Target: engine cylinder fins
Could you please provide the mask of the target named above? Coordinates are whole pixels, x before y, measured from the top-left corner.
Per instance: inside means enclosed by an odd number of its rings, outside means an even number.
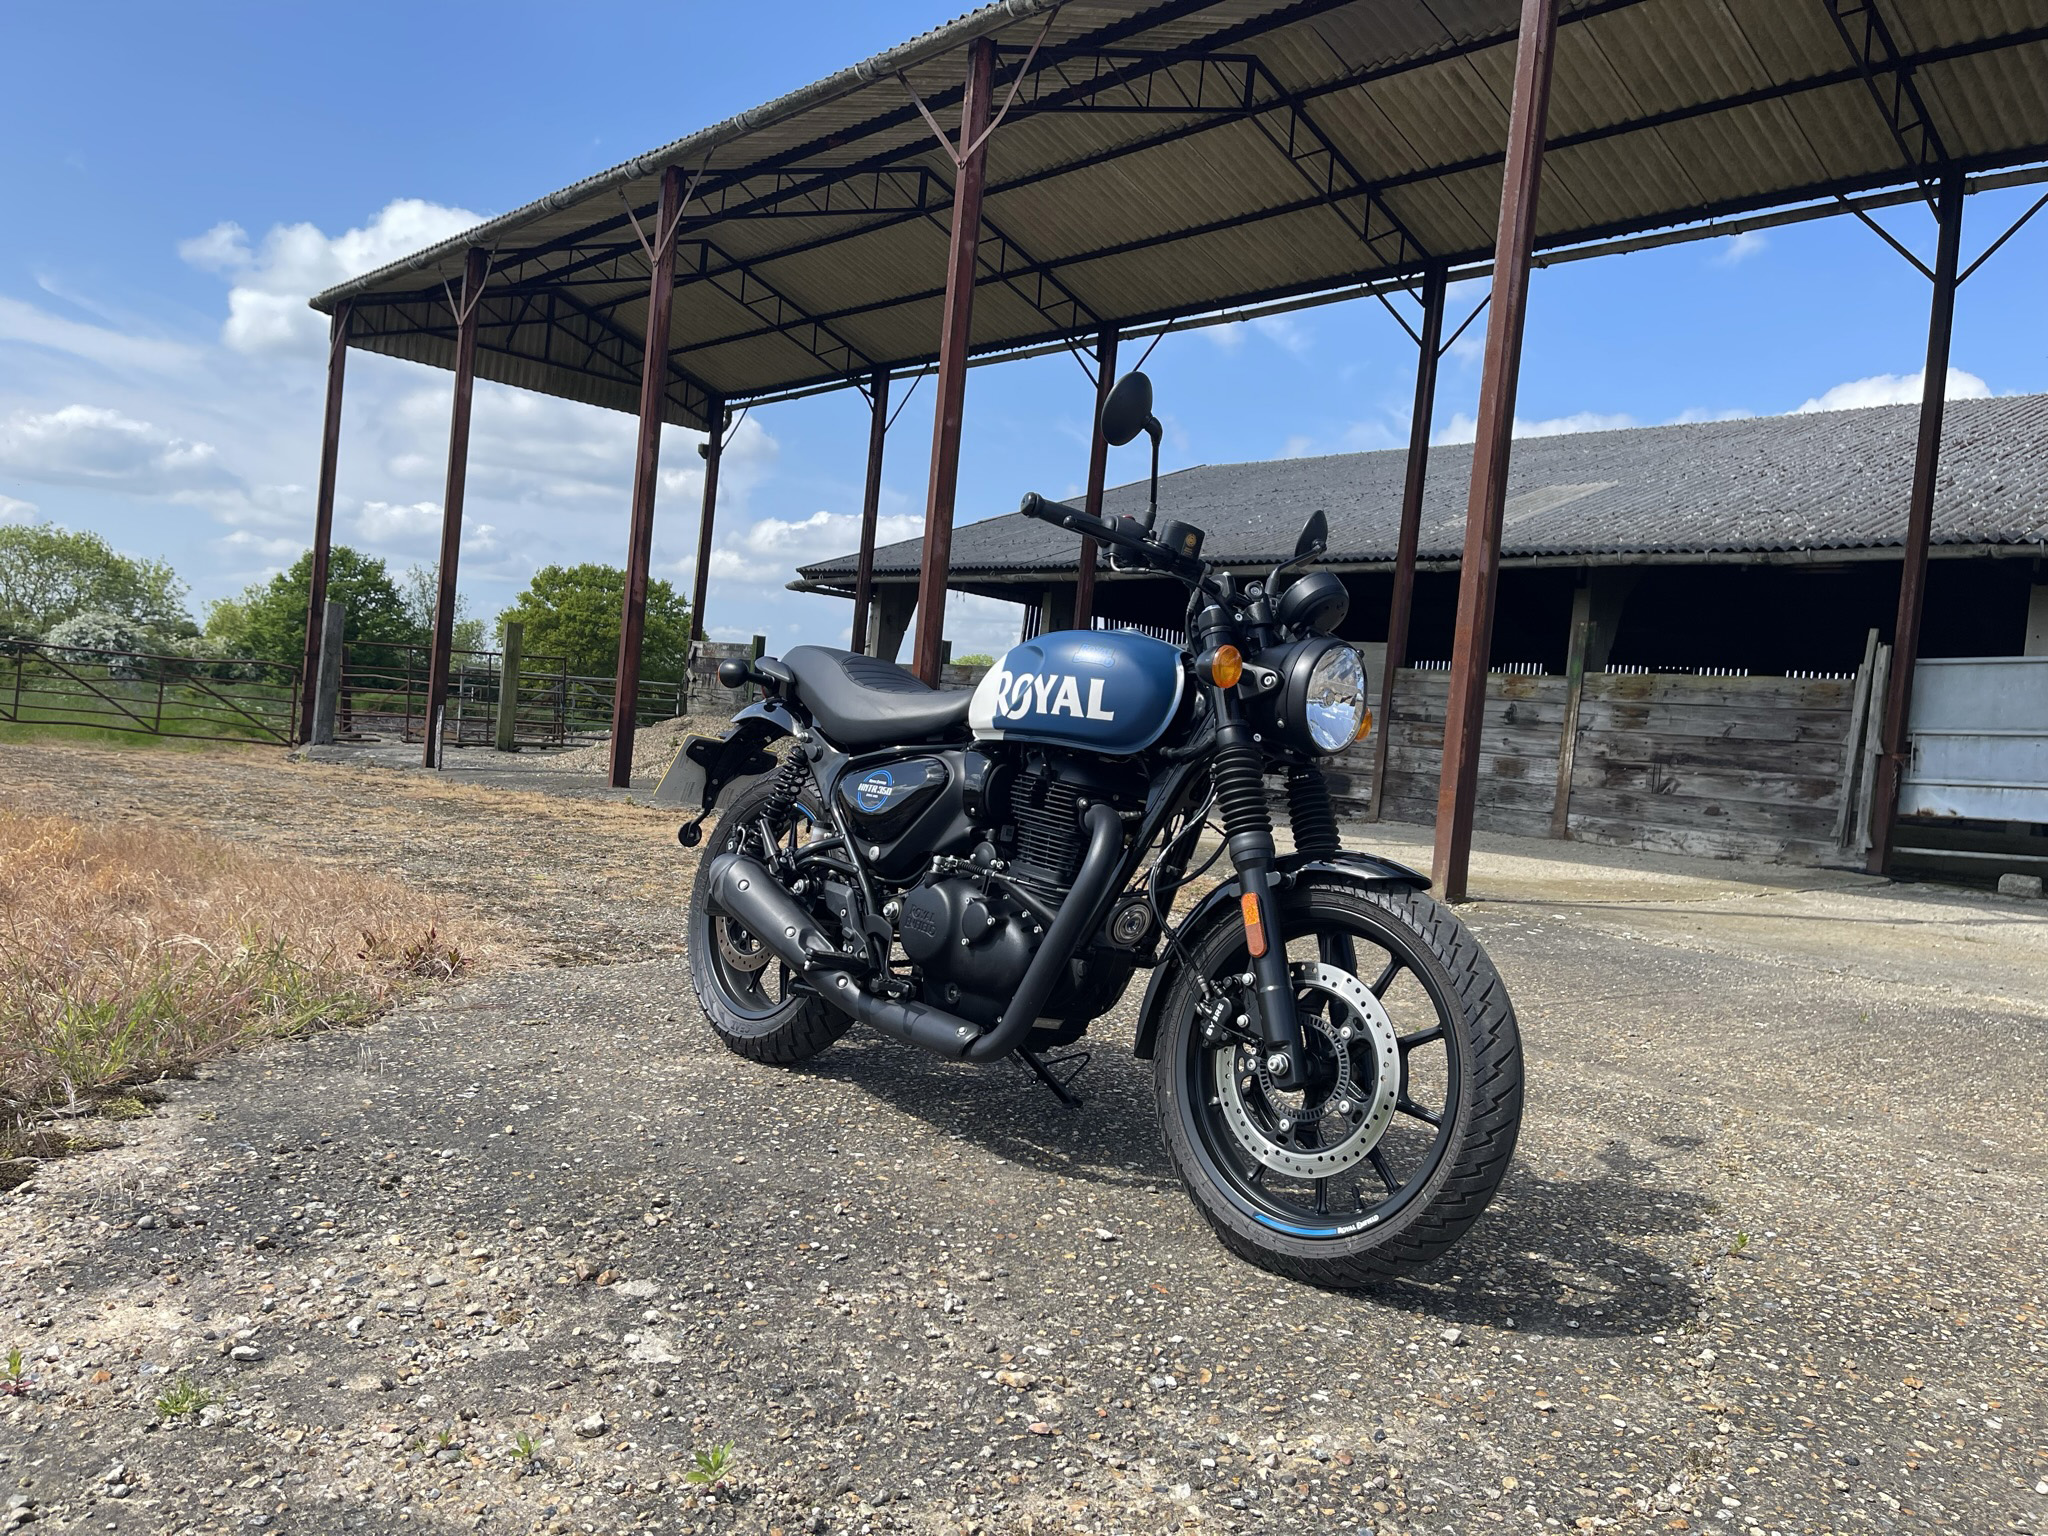
[[[1082,789],[1043,768],[1018,774],[1012,782],[1009,809],[1017,840],[1010,861],[1012,874],[1036,884],[1065,889],[1077,875],[1084,847],[1080,833]]]

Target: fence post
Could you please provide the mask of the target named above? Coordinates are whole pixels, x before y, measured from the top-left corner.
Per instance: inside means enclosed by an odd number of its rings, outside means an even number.
[[[750,663],[757,663],[765,652],[766,636],[756,635],[751,638],[749,655]],[[757,700],[765,696],[763,691],[758,685],[754,685],[753,692],[754,696]]]
[[[1593,624],[1590,586],[1581,586],[1574,591],[1566,670],[1567,688],[1558,757],[1555,797],[1550,833],[1554,839],[1569,838],[1569,810],[1589,640]]]
[[[323,606],[321,630],[309,740],[312,745],[332,745],[336,738],[336,726],[343,662],[343,632],[346,615],[344,606],[338,601],[331,600]]]
[[[511,621],[506,623],[500,656],[495,748],[501,752],[517,752],[516,735],[519,677],[523,659],[523,622]]]

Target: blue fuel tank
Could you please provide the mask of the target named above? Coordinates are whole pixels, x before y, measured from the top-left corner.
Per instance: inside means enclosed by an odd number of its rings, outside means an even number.
[[[975,688],[968,720],[977,739],[1036,742],[1115,756],[1135,755],[1156,741],[1173,718],[1186,682],[1180,648],[1132,631],[1066,631],[1047,634],[1011,648]]]

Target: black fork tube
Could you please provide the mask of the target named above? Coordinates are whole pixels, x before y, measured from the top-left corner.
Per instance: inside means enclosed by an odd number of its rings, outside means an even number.
[[[1211,771],[1230,852],[1244,898],[1255,904],[1259,927],[1264,937],[1263,952],[1251,957],[1255,1018],[1269,1072],[1279,1087],[1296,1087],[1305,1081],[1305,1060],[1285,945],[1273,896],[1276,847],[1263,781],[1264,756],[1252,725],[1244,718],[1235,689],[1214,689],[1219,724]]]

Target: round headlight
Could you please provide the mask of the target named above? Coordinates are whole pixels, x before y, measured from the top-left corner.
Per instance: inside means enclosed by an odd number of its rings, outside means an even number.
[[[1314,749],[1324,753],[1333,753],[1348,747],[1357,737],[1367,709],[1367,680],[1364,666],[1357,652],[1348,645],[1332,644],[1318,656],[1310,669],[1301,713]]]

